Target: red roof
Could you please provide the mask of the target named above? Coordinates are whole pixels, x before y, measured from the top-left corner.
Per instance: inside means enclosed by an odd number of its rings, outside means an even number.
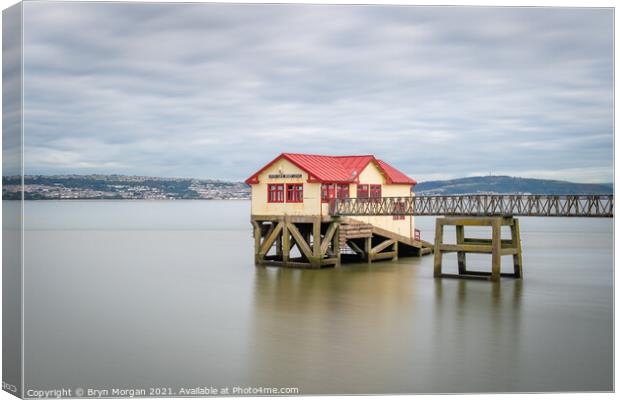
[[[308,182],[333,183],[352,183],[357,182],[359,173],[371,162],[374,162],[377,167],[382,171],[386,179],[389,184],[404,184],[415,185],[416,181],[385,162],[376,158],[372,155],[350,156],[331,156],[287,153],[282,153],[277,157],[245,181],[248,184],[254,184],[258,183],[258,176],[274,163],[283,157],[309,174]]]

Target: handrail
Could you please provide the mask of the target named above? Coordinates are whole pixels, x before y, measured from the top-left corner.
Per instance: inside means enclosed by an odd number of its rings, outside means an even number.
[[[408,215],[425,216],[441,215],[448,216],[452,215],[467,216],[534,216],[557,217],[613,217],[614,195],[521,195],[477,194],[475,195],[453,195],[365,198],[330,199],[329,206],[330,214],[336,216],[379,216]]]

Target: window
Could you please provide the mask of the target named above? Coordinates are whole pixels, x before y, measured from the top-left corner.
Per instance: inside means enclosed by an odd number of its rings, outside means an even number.
[[[338,198],[339,199],[349,198],[349,184],[336,184],[331,183],[327,184],[322,184],[321,189],[321,198],[322,202],[329,202],[330,199]]]
[[[303,202],[303,184],[299,184],[295,183],[297,184],[287,184],[287,190],[286,201],[288,202],[299,203]]]
[[[381,194],[381,185],[370,185],[370,198],[373,198],[378,199],[382,197]]]
[[[400,213],[404,213],[405,209],[405,203],[401,201],[394,203],[394,208],[393,210],[396,214],[396,212]],[[405,215],[403,214],[401,215],[393,215],[393,220],[405,220]]]
[[[333,184],[322,184],[321,189],[321,198],[322,202],[329,202],[330,198],[334,198],[335,185]]]
[[[362,184],[357,186],[357,198],[359,198],[364,199],[369,197],[369,185],[365,184]]]
[[[338,184],[337,186],[337,190],[336,192],[337,198],[341,199],[345,199],[349,198],[349,184]]]
[[[280,203],[284,202],[284,185],[282,184],[268,184],[268,202],[271,203]]]

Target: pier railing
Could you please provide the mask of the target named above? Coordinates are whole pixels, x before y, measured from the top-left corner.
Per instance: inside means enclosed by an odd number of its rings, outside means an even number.
[[[427,216],[533,216],[556,217],[613,217],[613,195],[483,195],[422,196],[404,197],[358,198],[334,199],[330,202],[330,214],[337,216],[385,216],[404,215]]]

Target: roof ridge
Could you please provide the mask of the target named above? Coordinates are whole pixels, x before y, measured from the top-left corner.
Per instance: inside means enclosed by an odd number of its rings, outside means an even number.
[[[362,157],[367,157],[376,158],[375,156],[371,154],[355,155],[329,155],[321,154],[301,153],[297,153],[283,152],[282,155],[292,155],[311,156],[324,157],[337,158],[341,158]]]

